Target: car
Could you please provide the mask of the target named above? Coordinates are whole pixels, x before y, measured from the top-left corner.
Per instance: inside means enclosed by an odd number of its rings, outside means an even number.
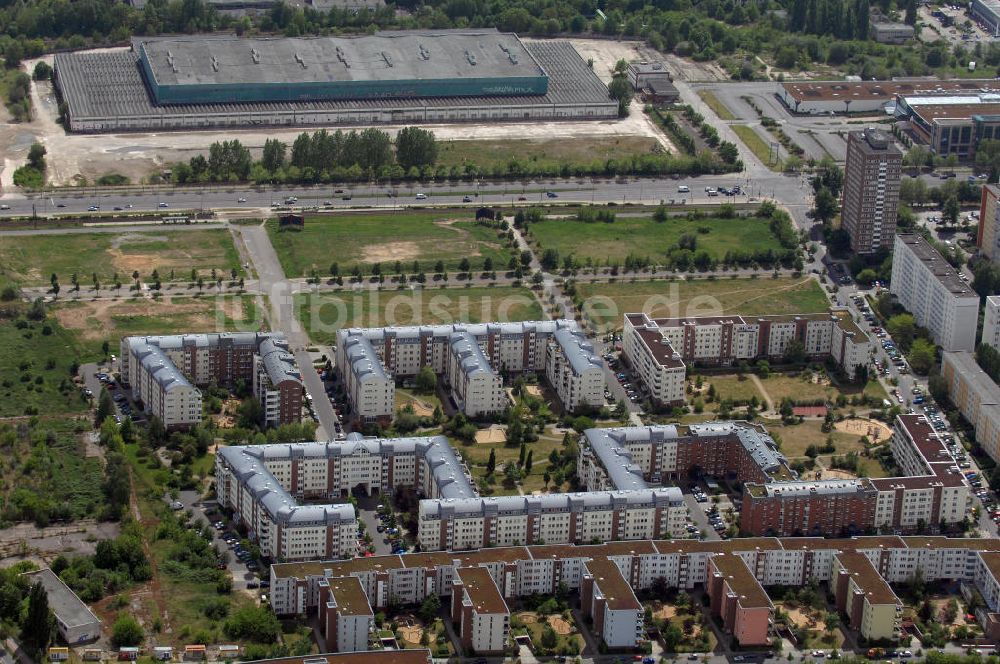
[[[681,193],[689,193],[690,191],[690,187],[686,185],[680,185],[678,188],[678,192]]]
[[[91,397],[93,396],[93,392],[91,389],[88,388],[84,389],[84,391],[85,396]]]
[[[548,191],[547,193],[546,191],[546,197],[552,199],[557,198],[558,196],[559,195],[552,191]]]
[[[735,655],[733,659],[734,662],[742,662],[746,661],[746,657],[742,655]]]
[[[59,203],[55,205],[58,208],[64,208],[67,206],[63,203]]]
[[[472,198],[469,196],[467,195],[462,198],[463,203],[467,203],[472,202]]]
[[[9,210],[10,208],[11,207],[7,204],[0,204],[0,210]]]
[[[912,652],[908,650],[905,650],[900,653],[900,657],[903,658],[909,658],[913,656]]]
[[[813,657],[817,658],[821,658],[825,657],[825,653],[819,650],[815,650],[810,653]]]
[[[99,206],[93,206],[93,205],[88,207],[88,211],[93,212],[95,212],[99,210]]]
[[[323,202],[323,206],[331,206],[333,205],[332,201],[326,200],[324,201]]]
[[[426,194],[420,193],[419,193],[414,197],[418,200],[426,200],[427,198]]]
[[[169,204],[165,202],[160,202],[158,205],[159,208],[168,208],[169,206]]]
[[[184,508],[184,504],[182,502],[178,501],[172,501],[170,504],[170,508],[175,511],[178,511],[183,509]]]
[[[121,211],[124,209],[120,206],[116,206],[112,209],[115,211]]]
[[[347,201],[353,200],[352,199],[352,195],[350,194],[346,194],[342,196],[342,200]]]
[[[525,201],[528,199],[524,196],[519,196],[517,200],[520,201]]]

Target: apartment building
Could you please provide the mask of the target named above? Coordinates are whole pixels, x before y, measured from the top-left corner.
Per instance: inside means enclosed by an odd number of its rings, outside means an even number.
[[[993,295],[986,297],[983,332],[980,343],[992,346],[995,350],[1000,350],[1000,296]]]
[[[375,423],[381,426],[388,426],[393,418],[395,402],[395,380],[385,369],[368,338],[360,334],[346,333],[338,336],[337,364],[344,384],[349,403],[352,409],[351,416],[354,421],[361,424]]]
[[[891,446],[894,456],[907,476],[872,479],[745,483],[740,527],[747,533],[783,536],[857,534],[875,531],[910,532],[923,528],[947,530],[964,521],[970,490],[947,446],[946,442],[921,415],[901,415],[896,418]]]
[[[563,328],[556,331],[546,347],[546,378],[560,396],[564,409],[570,412],[577,412],[587,409],[599,409],[605,405],[604,393],[606,382],[604,364],[594,352],[593,345],[580,330]]]
[[[382,650],[338,653],[334,652],[327,652],[314,655],[294,656],[263,660],[254,660],[252,664],[432,664],[433,661],[429,650],[425,648],[417,648],[401,650]]]
[[[994,262],[1000,261],[1000,186],[993,184],[984,184],[982,188],[980,213],[976,239],[976,243],[979,253]]]
[[[119,371],[123,387],[130,388],[133,398],[142,404],[145,412],[160,419],[168,429],[190,427],[202,421],[202,395],[197,387],[215,384],[232,386],[239,382],[253,386],[254,394],[264,406],[266,425],[277,425],[301,421],[302,389],[301,377],[283,335],[276,333],[224,333],[131,337],[123,337],[120,344]]]
[[[580,588],[581,613],[592,620],[593,631],[610,650],[636,648],[644,638],[644,611],[632,588],[615,562],[606,558],[596,558],[585,563]]]
[[[405,380],[414,376],[426,365],[443,379],[453,399],[469,415],[497,412],[507,406],[498,383],[502,375],[531,372],[546,375],[561,402],[567,410],[604,403],[595,397],[598,384],[603,398],[604,376],[593,369],[603,366],[574,320],[352,329],[338,330],[336,366],[345,383],[352,408],[361,422],[387,423],[394,414],[394,386],[396,379]]]
[[[762,426],[742,421],[718,421],[689,425],[665,425],[586,430],[580,441],[577,472],[580,483],[592,490],[634,490],[647,488],[647,482],[656,485],[689,477],[691,470],[696,467],[702,475],[713,477],[737,476],[746,482],[765,482],[789,480],[794,476],[777,445]]]
[[[709,558],[706,571],[705,590],[710,599],[709,607],[711,614],[721,618],[723,631],[731,635],[740,646],[770,646],[769,630],[774,607],[760,583],[751,572],[743,558],[733,553],[721,552]]]
[[[634,593],[657,585],[690,591],[700,586],[708,593],[712,614],[721,618],[725,630],[742,645],[765,645],[773,612],[764,586],[801,587],[811,583],[828,582],[850,627],[869,639],[895,638],[898,602],[886,584],[912,581],[918,574],[927,583],[966,582],[983,594],[985,605],[976,615],[982,625],[995,624],[1000,606],[1000,540],[934,537],[902,537],[894,535],[843,539],[801,538],[742,538],[721,541],[659,540],[602,543],[593,545],[543,545],[487,548],[475,551],[448,553],[430,552],[340,560],[271,564],[271,605],[277,615],[300,615],[318,608],[322,581],[333,578],[356,577],[375,611],[393,604],[418,604],[433,593],[445,598],[464,586],[465,568],[486,569],[504,602],[533,594],[553,594],[561,586],[579,594],[584,613],[605,606],[622,607],[622,617],[615,616],[613,634],[606,631],[607,621],[595,630],[608,643],[627,644],[629,639],[641,638],[636,630],[642,611],[635,617]]]
[[[624,315],[623,350],[630,363],[658,401],[664,405],[676,405],[684,400],[684,363],[706,366],[730,366],[741,361],[781,360],[792,341],[799,341],[809,358],[817,360],[831,358],[849,375],[853,376],[858,367],[867,365],[873,348],[871,339],[854,321],[849,311],[842,308],[835,308],[825,313],[763,317],[718,316],[652,319],[645,313]]]
[[[503,389],[503,379],[493,368],[476,339],[467,330],[451,333],[449,340],[449,352],[447,356],[446,369],[447,380],[451,388],[452,397],[460,411],[471,417],[499,414],[509,404]]]
[[[844,177],[842,213],[842,227],[850,234],[852,251],[859,254],[872,254],[890,246],[896,225],[902,157],[902,153],[895,145],[891,137],[882,130],[868,128],[862,131],[849,131]]]
[[[510,627],[510,611],[490,572],[485,566],[459,567],[455,572],[452,583],[451,600],[451,618],[456,627],[463,648],[470,654],[483,655],[502,655],[506,648]]]
[[[319,622],[322,628],[327,648],[333,652],[350,652],[369,650],[369,634],[374,628],[374,612],[359,579],[353,576],[324,578],[318,582],[319,602]]]
[[[265,426],[277,426],[287,423],[297,422],[301,420],[303,387],[301,376],[294,357],[283,339],[276,339],[272,337],[262,341],[254,358],[253,385],[253,393],[261,405]]]
[[[849,626],[867,640],[896,642],[900,635],[900,619],[902,611],[902,603],[896,596],[886,581],[866,555],[857,551],[840,551],[833,558],[833,577],[830,582],[838,611],[847,617]]]
[[[898,234],[895,239],[890,290],[902,306],[913,315],[917,324],[929,330],[935,342],[946,351],[971,351],[975,349],[978,324],[979,296],[959,277],[959,273],[921,236],[916,234]]]
[[[1000,388],[979,366],[972,352],[945,352],[942,356],[942,365],[941,374],[947,383],[949,398],[966,420],[974,427],[976,440],[985,452],[995,461],[1000,462]]]

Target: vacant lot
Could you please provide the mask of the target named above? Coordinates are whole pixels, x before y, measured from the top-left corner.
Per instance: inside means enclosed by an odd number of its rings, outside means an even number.
[[[752,127],[744,125],[730,125],[732,129],[740,139],[747,146],[762,163],[773,170],[781,170],[781,166],[780,161],[775,158],[769,145]]]
[[[721,120],[733,120],[737,118],[722,101],[710,90],[701,90],[697,93],[704,103],[714,112],[718,115]]]
[[[321,275],[328,274],[332,263],[337,263],[341,274],[347,274],[354,265],[368,266],[378,263],[386,273],[392,272],[398,260],[405,271],[411,272],[414,260],[420,263],[420,270],[432,272],[437,261],[442,260],[446,270],[456,270],[462,258],[468,258],[473,269],[480,269],[487,257],[492,258],[496,270],[506,269],[511,254],[497,234],[497,230],[475,223],[473,210],[456,211],[406,212],[375,214],[351,214],[307,217],[303,230],[279,232],[276,220],[268,222],[267,230],[287,277],[308,276],[314,268]]]
[[[829,301],[816,281],[808,277],[772,279],[768,276],[755,279],[733,279],[633,282],[626,278],[610,283],[581,283],[576,285],[577,292],[584,301],[583,309],[585,314],[598,325],[619,329],[622,325],[622,317],[625,313],[644,312],[660,317],[672,317],[729,314],[749,316],[820,312],[829,308]]]
[[[440,324],[463,322],[474,323],[492,321],[512,322],[543,319],[543,313],[540,305],[532,292],[525,288],[497,287],[473,287],[469,288],[403,290],[399,291],[368,291],[355,293],[301,294],[295,295],[295,303],[299,319],[314,342],[321,343],[333,343],[338,329],[346,327],[375,327],[389,325]]]
[[[0,270],[10,279],[25,285],[49,284],[52,273],[57,275],[63,294],[71,288],[71,275],[76,273],[83,289],[90,290],[94,273],[104,289],[110,289],[116,273],[122,284],[127,286],[135,270],[146,281],[156,269],[162,281],[189,279],[193,268],[208,281],[212,268],[227,279],[233,267],[241,272],[239,259],[229,231],[218,229],[200,230],[78,234],[7,237],[0,243]]]
[[[43,322],[35,322],[24,319],[0,321],[0,417],[31,414],[51,414],[82,411],[88,406],[79,389],[72,384],[71,364],[81,357],[81,348],[74,336],[51,318]]]
[[[688,234],[696,238],[698,250],[705,250],[714,258],[722,260],[728,251],[781,251],[781,246],[769,228],[768,220],[756,218],[723,219],[713,218],[700,219],[672,218],[662,223],[654,222],[651,217],[625,217],[619,216],[614,223],[585,223],[569,219],[551,219],[532,224],[528,230],[544,249],[556,249],[562,257],[572,255],[580,263],[589,258],[599,264],[620,263],[629,255],[649,258],[653,260],[662,259],[671,248],[675,246],[682,235]]]
[[[588,164],[609,159],[623,159],[631,156],[651,153],[658,144],[654,138],[634,136],[610,137],[597,137],[593,136],[567,139],[507,140],[463,140],[439,142],[439,153],[437,163],[441,165],[462,167],[466,164],[473,164],[480,170],[486,168],[505,167],[513,160],[538,164]]]
[[[93,360],[104,340],[109,341],[113,349],[117,348],[120,337],[131,335],[234,331],[256,331],[263,328],[264,322],[257,319],[257,309],[253,296],[211,297],[167,296],[157,300],[141,298],[116,301],[104,300],[91,301],[85,300],[60,303],[54,310],[54,315],[79,342],[85,357]]]
[[[831,403],[835,402],[840,394],[850,397],[859,394],[863,391],[867,394],[881,398],[885,398],[885,392],[876,381],[872,381],[863,388],[857,385],[850,385],[834,386],[821,374],[814,374],[810,372],[804,372],[798,376],[784,375],[772,375],[762,381],[764,388],[775,404],[779,404],[786,397],[801,402],[823,399]]]

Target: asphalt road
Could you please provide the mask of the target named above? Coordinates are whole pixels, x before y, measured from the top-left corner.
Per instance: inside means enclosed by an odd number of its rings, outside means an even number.
[[[669,200],[720,204],[731,200],[725,197],[707,197],[703,188],[739,185],[750,195],[736,198],[744,202],[749,198],[774,198],[790,202],[791,209],[808,209],[802,202],[801,177],[772,174],[756,178],[745,173],[685,177],[675,180],[668,178],[594,178],[548,179],[519,182],[467,182],[420,184],[415,183],[400,187],[365,185],[350,187],[351,199],[347,200],[332,191],[348,185],[259,187],[251,186],[217,186],[201,188],[174,188],[149,192],[142,189],[128,193],[106,192],[100,189],[74,190],[50,194],[6,194],[0,200],[9,209],[0,210],[0,217],[30,215],[34,211],[40,215],[84,213],[92,206],[98,206],[101,212],[113,212],[117,206],[127,212],[147,211],[167,212],[215,209],[255,216],[270,212],[272,203],[281,203],[290,196],[298,197],[295,208],[320,206],[329,201],[328,210],[378,206],[390,210],[417,205],[463,204],[465,196],[471,199],[468,205],[510,205],[534,203],[656,203]],[[682,194],[678,188],[686,184],[692,192]],[[388,191],[397,191],[396,197],[387,196]],[[426,195],[426,199],[416,199],[417,193]],[[546,191],[557,195],[549,199]]]

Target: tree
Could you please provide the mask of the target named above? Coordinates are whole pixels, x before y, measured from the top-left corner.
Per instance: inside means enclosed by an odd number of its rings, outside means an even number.
[[[267,139],[264,145],[261,163],[264,168],[272,173],[284,167],[286,160],[287,145],[277,139]]]
[[[52,77],[52,67],[46,62],[40,59],[35,66],[33,71],[32,78],[37,81],[48,80]]]
[[[418,615],[425,624],[432,624],[437,617],[441,609],[441,602],[440,597],[436,592],[432,592],[422,603],[418,611]]]
[[[542,647],[550,650],[556,648],[558,644],[558,638],[553,628],[546,622],[543,626],[540,642]]]
[[[988,172],[988,182],[992,183],[996,183],[1000,174],[1000,141],[996,140],[985,140],[980,141],[976,149],[975,164],[978,170]]]
[[[558,269],[559,263],[559,252],[553,248],[545,249],[540,260],[541,267],[545,270],[549,271]]]
[[[806,353],[804,344],[799,339],[792,339],[787,345],[783,355],[784,361],[789,364],[800,364],[805,362],[806,358]]]
[[[112,636],[112,645],[117,648],[125,646],[137,646],[142,645],[144,634],[142,628],[136,619],[131,615],[120,615],[114,624]]]
[[[46,148],[41,143],[33,142],[29,149],[27,162],[30,167],[40,171],[45,171],[46,169],[45,155],[47,154]]]
[[[244,606],[236,611],[225,623],[223,628],[225,633],[229,638],[260,643],[276,643],[280,633],[280,624],[272,611],[267,606]]]
[[[627,117],[629,112],[629,107],[632,101],[633,93],[632,85],[625,76],[616,75],[609,86],[609,96],[617,101],[619,106],[619,117]]]
[[[525,463],[527,450],[526,445],[523,441],[520,445],[518,464],[519,467],[523,467]]]
[[[32,585],[28,595],[28,606],[21,625],[21,638],[27,647],[37,653],[44,651],[51,642],[55,626],[55,618],[49,607],[47,594],[40,581]]]
[[[950,195],[944,202],[942,208],[943,217],[952,225],[957,225],[960,214],[960,206],[957,197],[954,195]]]
[[[933,365],[936,354],[936,349],[934,344],[923,338],[918,338],[913,341],[907,358],[914,372],[925,376]]]
[[[437,384],[437,378],[433,370],[430,366],[425,365],[420,369],[415,378],[415,385],[418,392],[425,394],[431,394],[435,392]]]
[[[407,170],[413,167],[418,168],[435,164],[438,152],[434,132],[417,127],[403,127],[396,136],[396,158],[400,167]]]
[[[858,273],[855,278],[859,285],[866,287],[870,287],[872,283],[876,280],[878,276],[874,269],[869,268],[865,268]]]
[[[916,330],[916,324],[912,314],[897,314],[888,320],[886,327],[891,336],[899,346],[905,350],[909,348],[913,341]]]
[[[531,472],[533,461],[533,450],[529,450],[525,459],[524,466],[524,470],[526,474]]]
[[[99,395],[98,405],[95,416],[95,426],[100,427],[104,421],[114,414],[114,406],[113,401],[108,391],[102,388]]]
[[[496,465],[496,456],[495,449],[491,447],[490,454],[488,460],[486,464],[486,469],[487,475],[491,475],[494,473]]]
[[[912,26],[916,25],[917,17],[917,0],[906,0],[905,5],[905,23]]]
[[[830,221],[836,215],[838,208],[838,203],[836,198],[829,188],[822,186],[816,193],[814,207],[812,212],[814,219],[823,223]]]

